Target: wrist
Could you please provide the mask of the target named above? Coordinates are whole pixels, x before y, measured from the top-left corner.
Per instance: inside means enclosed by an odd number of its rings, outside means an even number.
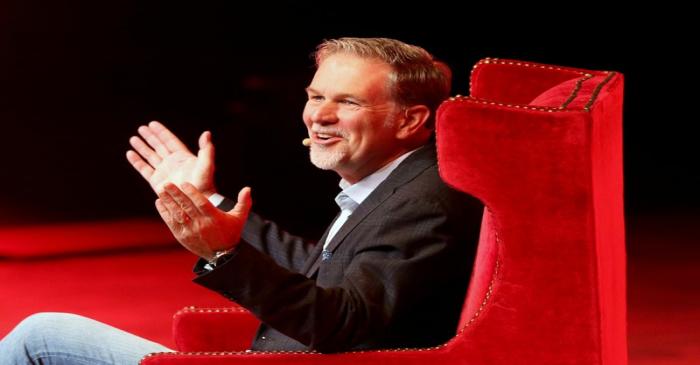
[[[206,187],[198,188],[203,195],[208,198],[209,197],[216,194],[217,193],[217,189],[213,186],[208,186],[210,187]]]

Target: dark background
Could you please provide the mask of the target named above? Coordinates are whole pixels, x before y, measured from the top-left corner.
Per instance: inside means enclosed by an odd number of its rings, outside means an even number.
[[[305,98],[304,89],[314,70],[309,55],[321,39],[345,36],[386,36],[421,45],[452,66],[454,72],[453,93],[467,94],[470,66],[483,57],[509,58],[594,69],[616,70],[625,73],[625,196],[628,215],[659,214],[698,214],[700,205],[697,137],[691,132],[697,120],[690,97],[697,84],[692,81],[696,61],[685,55],[694,46],[681,8],[673,16],[657,9],[634,9],[635,15],[594,5],[557,14],[498,6],[488,9],[469,7],[465,10],[431,8],[432,3],[401,10],[401,5],[380,9],[365,4],[291,3],[240,6],[232,2],[179,4],[168,2],[124,1],[86,3],[4,1],[0,3],[0,172],[0,226],[155,215],[153,192],[125,160],[128,140],[140,124],[159,119],[194,148],[200,131],[212,130],[217,148],[217,184],[221,192],[233,197],[243,184],[252,186],[256,210],[304,233],[313,234],[326,226],[336,210],[332,199],[337,191],[337,176],[313,168],[300,141],[306,134],[300,118]]]

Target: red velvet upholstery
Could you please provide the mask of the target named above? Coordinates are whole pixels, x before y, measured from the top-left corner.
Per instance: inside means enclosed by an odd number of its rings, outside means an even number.
[[[583,70],[506,60],[484,59],[476,65],[472,74],[470,97],[457,97],[443,103],[437,114],[438,159],[441,175],[446,182],[481,199],[487,206],[475,267],[457,335],[446,344],[428,349],[385,350],[335,354],[238,352],[157,354],[144,358],[141,364],[384,364],[589,364],[622,365],[627,364],[624,230],[622,192],[622,149],[621,126],[623,77],[620,73]],[[205,343],[190,343],[186,349],[207,348]],[[191,330],[181,326],[176,329],[176,338],[186,338],[180,331]],[[220,347],[218,351],[241,349]]]
[[[177,312],[174,317],[173,326],[174,339],[178,350],[187,352],[206,351],[243,351],[249,348],[253,338],[260,323],[258,319],[243,308],[237,306],[229,308],[204,308],[188,307]]]

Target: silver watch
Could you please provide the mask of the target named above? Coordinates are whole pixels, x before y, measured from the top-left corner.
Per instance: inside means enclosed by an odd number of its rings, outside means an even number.
[[[216,251],[213,258],[212,259],[208,261],[208,263],[212,268],[216,267],[216,266],[221,258],[232,253],[235,247],[225,250]]]

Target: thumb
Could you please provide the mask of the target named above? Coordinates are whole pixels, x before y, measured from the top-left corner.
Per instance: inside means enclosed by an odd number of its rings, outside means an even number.
[[[238,216],[247,217],[252,206],[251,187],[245,187],[240,190],[238,195],[237,202],[233,209],[227,213]]]
[[[198,158],[202,160],[207,166],[213,165],[215,152],[214,146],[212,142],[211,136],[211,132],[205,130],[201,135],[199,139],[199,145]]]

